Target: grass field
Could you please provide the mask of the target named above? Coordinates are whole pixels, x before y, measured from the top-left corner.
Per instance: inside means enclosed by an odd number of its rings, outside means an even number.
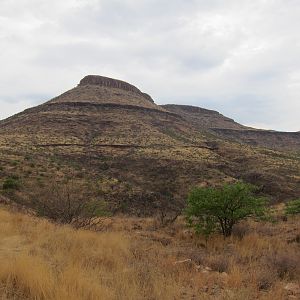
[[[225,241],[220,236],[214,236],[206,243],[202,238],[196,237],[185,226],[182,219],[168,228],[159,228],[155,219],[124,218],[120,217],[106,220],[101,232],[75,230],[70,227],[52,224],[46,220],[20,213],[10,211],[3,207],[0,212],[0,299],[184,299],[294,299],[298,299],[297,291],[287,291],[285,288],[288,283],[299,283],[300,275],[300,251],[299,237],[300,220],[296,218],[275,224],[245,223],[236,228],[233,237]]]

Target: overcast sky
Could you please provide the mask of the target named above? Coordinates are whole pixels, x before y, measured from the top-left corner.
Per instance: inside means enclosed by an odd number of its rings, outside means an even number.
[[[26,108],[39,104],[77,85],[81,78],[88,74],[97,74],[122,79],[135,85],[145,92],[149,93],[158,104],[168,103],[189,104],[217,110],[241,123],[262,128],[290,131],[300,131],[300,0],[111,0],[0,0],[0,120]]]

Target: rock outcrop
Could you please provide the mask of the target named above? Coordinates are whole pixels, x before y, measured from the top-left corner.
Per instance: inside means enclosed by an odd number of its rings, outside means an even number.
[[[80,81],[79,86],[94,85],[102,86],[105,87],[116,88],[136,93],[142,96],[146,99],[151,102],[154,102],[150,95],[147,94],[142,92],[136,87],[126,82],[119,80],[97,75],[87,75]]]
[[[72,89],[54,98],[47,102],[47,105],[53,105],[65,103],[67,105],[71,105],[88,104],[92,106],[98,105],[99,106],[105,106],[110,105],[114,107],[117,105],[120,106],[135,108],[139,109],[141,108],[168,112],[161,107],[155,104],[151,97],[147,94],[142,92],[135,86],[120,80],[110,78],[102,76],[88,75],[82,79],[78,85]]]

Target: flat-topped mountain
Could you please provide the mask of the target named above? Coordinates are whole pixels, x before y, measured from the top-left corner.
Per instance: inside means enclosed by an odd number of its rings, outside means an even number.
[[[94,85],[121,89],[126,91],[130,91],[134,93],[138,94],[142,96],[146,99],[151,102],[154,102],[150,95],[147,94],[140,91],[139,89],[132,85],[126,82],[102,76],[96,75],[89,75],[85,77],[80,81],[79,86]]]
[[[88,75],[81,80],[78,86],[49,101],[48,104],[61,103],[85,103],[102,104],[127,105],[163,110],[160,106],[155,105],[153,99],[147,94],[142,92],[134,86],[126,82],[106,77],[93,75]]]
[[[151,97],[132,85],[122,81],[100,76],[90,75],[83,78],[76,87],[49,101],[36,107],[28,109],[21,113],[0,122],[0,130],[9,136],[17,134],[22,137],[21,143],[43,146],[59,145],[106,146],[143,147],[149,145],[169,145],[182,142],[164,133],[167,127],[174,128],[182,126],[183,130],[190,130],[189,126],[184,121],[180,115],[170,112],[155,104]]]
[[[183,203],[187,192],[194,185],[214,185],[230,181],[242,179],[260,186],[262,193],[267,194],[277,201],[291,198],[300,195],[300,142],[300,133],[281,133],[259,130],[243,126],[217,112],[197,107],[177,105],[156,105],[151,97],[132,85],[122,81],[100,76],[89,75],[82,79],[76,87],[41,105],[34,107],[0,122],[0,144],[1,162],[4,167],[0,174],[0,181],[16,172],[22,177],[24,182],[38,180],[42,180],[38,174],[43,174],[44,179],[60,176],[77,176],[90,180],[96,180],[104,185],[111,184],[112,204],[138,214],[148,214],[159,206],[160,197],[154,199],[151,195],[172,195],[172,200],[162,196],[168,204]],[[20,170],[14,161],[24,162]],[[33,163],[38,171],[28,170]]]

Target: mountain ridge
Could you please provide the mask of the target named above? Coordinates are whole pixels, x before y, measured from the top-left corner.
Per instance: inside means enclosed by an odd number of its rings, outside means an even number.
[[[135,86],[122,80],[112,78],[98,75],[88,75],[81,79],[78,85],[72,89],[42,104],[41,105],[59,103],[76,103],[80,102],[95,103],[96,105],[99,98],[94,95],[88,99],[83,99],[84,95],[82,91],[77,88],[88,88],[90,93],[94,87],[109,88],[110,90],[117,89],[134,93],[142,97],[156,106],[150,107],[146,105],[145,108],[162,109],[169,112],[177,114],[178,116],[182,116],[184,111],[192,113],[196,113],[201,112],[202,116],[206,113],[217,117],[221,117],[225,122],[231,126],[224,128],[226,129],[233,129],[248,130],[281,133],[281,134],[285,133],[298,134],[300,131],[290,132],[292,131],[279,131],[270,129],[270,130],[254,128],[237,123],[234,120],[223,115],[217,111],[197,106],[182,104],[170,104],[156,105],[151,96],[143,92]],[[16,114],[5,119],[0,120],[0,122],[10,118],[33,108],[39,107],[40,105],[37,106],[25,109],[24,111]],[[109,103],[116,104],[114,100],[108,99],[104,102],[102,101],[97,104],[107,104]],[[126,105],[139,106],[144,106],[140,103],[136,105],[134,100],[132,105],[130,102]],[[211,129],[219,127],[214,125],[215,126],[210,126]],[[97,89],[96,92],[101,93],[101,89]],[[115,96],[125,96],[116,93]],[[125,105],[127,104],[121,103],[119,105]],[[72,97],[72,101],[68,99]],[[105,97],[105,94],[100,96]],[[78,95],[75,95],[77,91]]]

